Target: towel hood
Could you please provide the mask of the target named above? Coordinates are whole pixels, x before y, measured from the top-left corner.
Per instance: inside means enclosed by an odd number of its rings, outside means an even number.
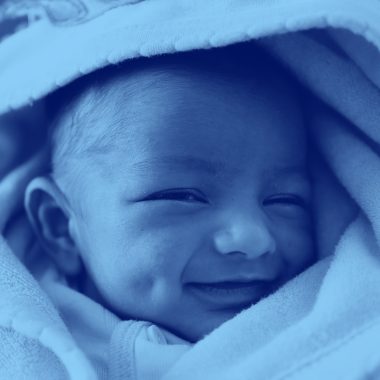
[[[111,1],[97,0],[5,0],[0,6],[0,114],[28,106],[54,90],[65,85],[86,73],[133,58],[198,49],[207,49],[257,39],[270,48],[296,72],[300,79],[313,89],[323,73],[327,76],[330,65],[340,66],[341,78],[332,85],[345,86],[348,76],[364,77],[375,87],[380,86],[379,54],[380,14],[380,4],[375,0],[356,1],[338,0],[300,0],[254,2],[230,0],[189,1],[185,0],[115,0]],[[320,95],[337,108],[337,91],[318,84]],[[345,114],[350,113],[349,101],[355,101],[356,89],[351,89],[345,109],[338,108]],[[315,39],[311,30],[323,30],[324,37]],[[361,115],[351,115],[356,120]]]
[[[317,182],[318,204],[317,232],[321,255],[329,255],[337,245],[338,258],[326,277],[313,305],[309,293],[305,293],[305,309],[314,319],[304,317],[305,323],[297,325],[298,315],[293,317],[293,304],[289,302],[286,309],[290,320],[294,319],[294,330],[284,334],[293,344],[293,351],[282,343],[281,336],[272,344],[270,317],[274,318],[273,325],[286,321],[264,305],[261,312],[268,317],[255,319],[257,309],[252,309],[214,332],[168,379],[178,379],[184,368],[195,378],[203,379],[203,368],[198,362],[202,357],[209,373],[215,373],[215,379],[237,378],[222,369],[227,360],[241,364],[234,352],[227,351],[218,357],[214,352],[236,339],[239,347],[253,355],[252,342],[262,349],[259,356],[245,362],[247,373],[256,378],[279,378],[259,375],[268,358],[283,356],[290,360],[283,363],[284,378],[298,379],[311,378],[301,373],[292,377],[286,375],[290,362],[297,359],[299,363],[322,363],[319,372],[303,365],[302,370],[310,369],[315,378],[329,378],[331,367],[327,359],[341,364],[338,378],[360,379],[368,377],[355,377],[349,366],[357,365],[364,375],[379,367],[380,359],[377,347],[380,334],[378,280],[379,257],[372,253],[379,250],[380,234],[379,200],[380,172],[380,0],[268,0],[264,1],[222,0],[3,0],[0,6],[0,178],[30,153],[26,150],[29,136],[41,133],[44,116],[43,97],[89,72],[130,59],[191,50],[216,48],[254,39],[290,69],[308,89],[328,107],[317,104],[310,106],[310,127],[324,160],[316,162],[317,166],[328,162],[329,170],[315,170],[315,175],[322,174]],[[82,356],[77,354],[89,376],[77,374],[78,365],[63,344],[57,348],[56,336],[40,343],[54,352],[74,378],[95,378]],[[373,276],[353,276],[360,260],[364,261],[363,268],[373,270]],[[349,223],[359,213],[361,217],[338,244],[339,238]],[[7,284],[0,284],[2,298],[13,299],[12,292],[7,293]],[[34,120],[34,127],[16,128],[9,120],[27,125],[29,120]],[[244,348],[241,344],[247,331],[255,335]],[[323,361],[326,348],[334,347],[336,354]],[[352,353],[361,353],[362,362],[346,360]],[[14,192],[0,186],[0,192],[14,199]],[[371,326],[362,340],[358,331],[365,325]],[[240,323],[247,328],[238,335],[234,325]],[[276,364],[267,364],[266,371],[276,372]],[[311,340],[314,344],[305,351],[302,344]],[[277,307],[280,298],[281,294],[269,302]],[[12,328],[23,333],[28,329],[16,325]],[[346,292],[344,297],[335,297],[342,290]],[[305,287],[301,277],[300,296]],[[365,309],[372,309],[372,314],[361,313]],[[29,313],[31,301],[25,296]],[[264,321],[270,327],[262,329]],[[333,116],[327,109],[336,110]],[[299,301],[298,292],[293,300]],[[0,325],[8,326],[3,319]],[[6,197],[2,206],[8,205]]]

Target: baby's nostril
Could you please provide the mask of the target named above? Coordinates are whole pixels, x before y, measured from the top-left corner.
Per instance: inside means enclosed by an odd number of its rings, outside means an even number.
[[[243,256],[247,259],[256,259],[262,256],[275,253],[276,249],[276,243],[274,238],[267,228],[259,223],[239,223],[239,226],[232,226],[229,228],[217,231],[214,236],[214,245],[217,252],[223,255],[234,256],[238,255]]]

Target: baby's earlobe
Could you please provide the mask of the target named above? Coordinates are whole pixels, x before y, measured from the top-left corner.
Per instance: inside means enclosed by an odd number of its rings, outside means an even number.
[[[70,220],[71,216],[67,206],[67,202],[59,188],[55,184],[49,177],[39,177],[32,180],[27,187],[25,195],[25,206],[29,220],[38,238],[41,245],[53,260],[60,271],[67,275],[74,275],[81,270],[81,259],[75,242],[71,235],[70,226]]]

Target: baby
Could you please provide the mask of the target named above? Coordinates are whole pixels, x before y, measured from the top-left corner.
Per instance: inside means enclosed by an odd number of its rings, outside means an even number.
[[[314,249],[310,207],[311,189],[307,168],[307,146],[300,103],[292,82],[282,70],[260,51],[252,47],[234,47],[137,60],[87,76],[55,96],[66,104],[57,111],[52,134],[52,170],[50,175],[34,179],[28,187],[26,204],[29,216],[43,246],[70,286],[102,305],[120,318],[149,321],[190,342],[196,342],[239,312],[262,299],[305,269],[313,260]]]

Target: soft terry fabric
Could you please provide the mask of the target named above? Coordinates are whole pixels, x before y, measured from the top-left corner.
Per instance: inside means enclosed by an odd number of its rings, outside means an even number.
[[[51,21],[44,18],[0,43],[0,113],[19,108],[89,71],[133,57],[200,48],[208,48],[262,37],[259,42],[287,66],[319,101],[310,101],[308,105],[309,128],[318,149],[315,168],[317,216],[316,221],[320,261],[274,294],[226,323],[175,359],[159,377],[167,380],[188,379],[370,379],[380,377],[380,236],[380,51],[380,5],[378,1],[314,0],[262,1],[258,2],[242,1],[117,1],[106,13],[101,1],[93,0],[87,12],[78,1],[66,2],[66,13],[48,9]],[[57,306],[11,251],[2,238],[0,248],[0,378],[40,378],[42,372],[50,378],[95,379],[100,375],[73,330],[57,311]],[[0,183],[1,229],[5,226],[18,194],[22,193],[24,182],[12,174]],[[112,357],[121,360],[108,362],[110,378],[121,376],[117,369],[123,361],[122,350],[117,348]],[[157,339],[165,350],[171,346]],[[121,327],[119,337],[122,344],[124,333]],[[27,166],[23,173],[34,170]],[[132,339],[124,339],[127,346]],[[318,27],[319,31],[306,31]]]
[[[36,281],[20,264],[2,238],[0,242],[1,265],[1,275],[0,284],[3,296],[0,301],[0,335],[1,339],[0,358],[0,379],[38,379],[44,373],[49,374],[49,379],[109,379],[154,380],[162,377],[189,348],[190,344],[147,322],[135,321],[121,321],[114,315],[100,305],[67,286],[63,278],[48,265],[37,285]]]
[[[52,301],[79,347],[85,354],[94,368],[99,379],[109,379],[154,380],[162,377],[192,345],[149,322],[128,320],[123,321],[99,304],[86,296],[69,287],[62,276],[50,266],[39,283]]]

